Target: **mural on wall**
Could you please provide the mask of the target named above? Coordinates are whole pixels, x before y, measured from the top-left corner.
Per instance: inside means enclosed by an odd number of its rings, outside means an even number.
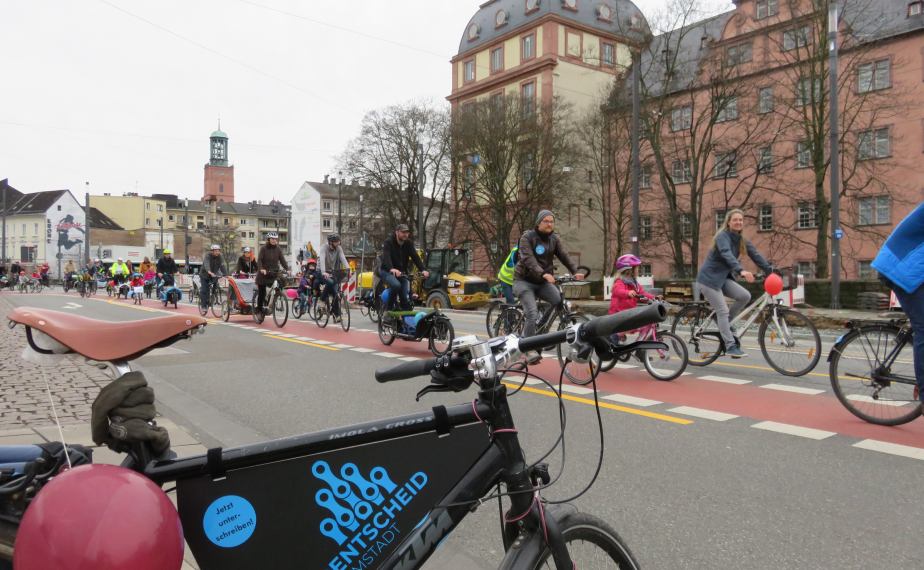
[[[300,251],[304,254],[310,242],[316,249],[321,241],[320,193],[306,182],[302,186],[291,201],[291,224],[292,246],[292,258],[290,262],[294,268]]]
[[[49,209],[46,215],[46,246],[45,257],[51,266],[53,274],[59,278],[61,273],[57,260],[60,260],[60,268],[64,266],[68,260],[73,260],[78,265],[82,263],[86,234],[84,210],[68,191]]]

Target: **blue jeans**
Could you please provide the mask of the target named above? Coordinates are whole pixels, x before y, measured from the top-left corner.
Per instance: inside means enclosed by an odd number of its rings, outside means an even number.
[[[513,291],[513,285],[501,282],[501,290],[507,304],[515,304],[516,300]]]
[[[339,301],[339,289],[340,281],[332,274],[330,279],[325,279],[322,273],[318,279],[323,289],[321,299],[325,298],[330,299],[332,316],[339,316],[340,312]]]
[[[409,299],[410,293],[410,283],[406,275],[402,274],[402,277],[396,277],[391,273],[387,271],[380,271],[380,277],[390,291],[389,307],[385,309],[389,309],[394,306],[396,299],[400,297],[401,307],[407,307],[410,305]]]
[[[924,286],[919,286],[913,293],[906,293],[902,288],[890,283],[886,283],[893,289],[902,309],[909,319],[913,333],[913,346],[914,368],[921,401],[924,402]]]

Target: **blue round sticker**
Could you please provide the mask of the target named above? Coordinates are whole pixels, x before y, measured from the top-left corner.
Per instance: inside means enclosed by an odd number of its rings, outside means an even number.
[[[203,517],[203,530],[211,542],[222,548],[233,548],[239,546],[248,540],[254,532],[257,520],[254,508],[248,500],[236,495],[227,495],[212,502],[206,510]]]
[[[546,249],[544,245],[540,244],[536,246],[535,251],[537,255],[541,255],[545,253]]]

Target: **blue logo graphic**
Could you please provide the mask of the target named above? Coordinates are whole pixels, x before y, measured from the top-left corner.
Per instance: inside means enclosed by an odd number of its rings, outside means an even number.
[[[327,461],[319,460],[312,465],[312,474],[326,485],[315,493],[315,502],[331,514],[321,521],[320,530],[323,535],[336,542],[341,549],[329,564],[330,568],[350,567],[353,563],[360,563],[367,567],[390,545],[394,543],[401,531],[395,519],[428,483],[428,476],[423,472],[417,472],[401,485],[395,484],[384,467],[376,466],[365,477],[355,463],[344,463],[336,474]]]
[[[206,535],[212,543],[223,548],[233,548],[239,546],[245,542],[253,535],[257,520],[255,510],[249,501],[237,495],[228,495],[217,499],[208,506],[203,517],[203,528]]]
[[[537,255],[541,255],[545,253],[546,249],[544,245],[540,244],[536,246],[535,251]]]

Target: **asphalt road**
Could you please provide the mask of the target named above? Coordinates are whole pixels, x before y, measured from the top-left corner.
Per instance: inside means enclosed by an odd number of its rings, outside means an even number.
[[[744,343],[752,357],[739,361],[722,360],[668,383],[654,381],[637,367],[612,370],[598,380],[605,447],[603,468],[595,485],[574,504],[605,519],[619,531],[644,567],[661,569],[870,568],[922,568],[924,564],[917,527],[923,513],[918,498],[924,455],[924,419],[895,429],[872,426],[852,417],[831,395],[824,358],[814,373],[798,379],[777,375],[762,360],[754,342]],[[395,364],[400,357],[428,357],[425,344],[399,341],[383,348],[370,321],[353,312],[353,330],[347,333],[330,325],[323,331],[310,322],[291,322],[280,330],[269,321],[257,330],[247,317],[233,317],[232,325],[212,323],[205,334],[137,361],[158,393],[159,407],[208,445],[231,446],[413,412],[469,400],[474,394],[431,395],[415,403],[420,380],[380,385],[373,380],[373,370]],[[557,500],[582,491],[594,474],[600,446],[593,394],[568,386],[566,452],[564,463],[560,449],[550,457],[553,474],[564,468],[560,482],[544,495]],[[447,540],[426,568],[494,568],[502,553],[496,504],[486,502]],[[546,452],[558,435],[557,401],[548,389],[529,385],[511,400],[518,428],[529,457]],[[13,303],[68,310],[109,321],[157,317],[160,306],[150,301],[140,310],[126,303],[44,293],[37,295],[8,294]],[[484,334],[483,313],[451,312],[457,334]],[[547,357],[537,368],[541,375],[557,383],[558,365]]]

